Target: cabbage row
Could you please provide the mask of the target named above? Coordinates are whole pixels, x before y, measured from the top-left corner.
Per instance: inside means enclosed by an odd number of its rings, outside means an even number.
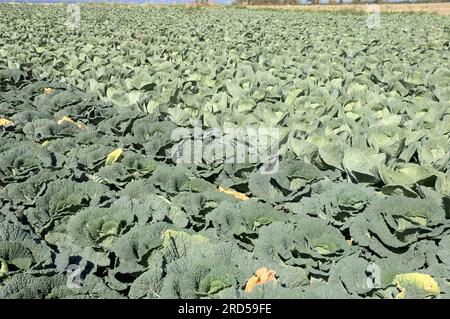
[[[382,28],[369,30],[364,15],[286,12],[233,9],[191,9],[113,6],[82,6],[81,28],[69,31],[65,25],[65,6],[0,5],[0,298],[447,298],[450,294],[450,87],[449,18],[429,15],[390,14],[382,17]],[[203,128],[275,127],[281,131],[279,171],[261,175],[259,163],[223,163],[174,164],[171,153],[175,143],[170,134],[179,127],[192,128],[194,118],[201,121]],[[276,279],[246,290],[246,284],[263,266],[273,271]],[[119,148],[123,152],[116,157],[107,156]]]

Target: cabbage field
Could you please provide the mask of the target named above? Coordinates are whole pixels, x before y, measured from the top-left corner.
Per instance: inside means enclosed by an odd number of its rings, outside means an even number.
[[[450,298],[450,17],[427,14],[382,13],[373,24],[368,13],[303,12],[216,7],[204,8],[110,5],[25,5],[1,4],[0,9],[0,298]],[[180,162],[174,156],[187,142],[209,141],[211,130],[277,130],[275,169],[261,170],[267,163],[246,158],[232,162],[223,157]],[[175,138],[173,132],[194,132],[201,133]]]

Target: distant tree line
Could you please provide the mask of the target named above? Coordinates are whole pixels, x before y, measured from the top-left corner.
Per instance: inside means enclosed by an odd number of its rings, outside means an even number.
[[[299,1],[295,0],[237,0],[235,1],[237,4],[252,5],[295,5],[299,4]]]
[[[301,4],[299,0],[235,0],[236,5],[237,4],[246,5],[296,5]],[[329,0],[329,4],[343,3],[343,0]],[[320,0],[310,0],[310,3],[316,4],[320,4]],[[362,0],[353,0],[354,3],[358,3]]]
[[[235,4],[248,5],[294,5],[301,4],[299,0],[235,0]],[[350,2],[356,4],[365,3],[378,3],[391,2],[388,0],[353,0]],[[447,2],[450,0],[412,0],[405,2],[418,3],[434,3]],[[328,0],[328,4],[335,4],[344,3],[344,0]],[[316,4],[320,4],[320,0],[309,0],[310,3]],[[209,1],[207,0],[197,0],[200,1]]]

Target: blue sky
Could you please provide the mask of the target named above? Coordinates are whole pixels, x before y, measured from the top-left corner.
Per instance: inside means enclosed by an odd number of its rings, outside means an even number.
[[[79,3],[84,2],[109,2],[132,3],[166,3],[170,4],[175,3],[192,3],[196,0],[0,0],[0,2],[32,2],[36,3],[43,2],[58,2],[67,3],[71,2],[71,3],[75,2]],[[233,0],[211,0],[212,2],[217,3],[224,3],[224,4],[233,2]],[[409,0],[386,0],[392,2],[404,2]],[[303,3],[307,3],[309,0],[299,0]],[[321,3],[327,3],[329,0],[321,0]],[[343,2],[351,2],[351,0],[343,0]],[[409,1],[414,2],[414,0]]]

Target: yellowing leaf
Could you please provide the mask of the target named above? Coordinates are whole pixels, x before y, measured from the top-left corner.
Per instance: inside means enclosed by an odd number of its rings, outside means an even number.
[[[110,153],[108,155],[105,163],[106,165],[110,165],[115,162],[118,161],[121,156],[122,156],[123,150],[122,148],[118,148],[116,149]]]
[[[66,116],[64,116],[59,120],[56,122],[60,125],[62,125],[64,123],[68,123],[72,124],[76,126],[80,129],[84,129],[85,126],[83,124],[79,124],[74,121],[70,118]]]
[[[49,141],[47,140],[45,141],[41,144],[44,148],[45,147],[49,144]]]
[[[427,295],[437,295],[441,292],[437,282],[431,276],[427,274],[417,273],[407,273],[395,276],[394,281],[400,291],[400,293],[395,297],[398,299],[402,299],[408,296],[408,290],[418,290],[423,292]]]
[[[4,118],[0,118],[0,126],[6,127],[13,126],[14,126],[14,123],[13,122],[9,120]]]
[[[222,187],[220,187],[219,186],[218,191],[221,192],[234,196],[236,199],[243,200],[248,200],[249,198],[249,197],[242,193],[236,191],[232,189],[226,189]]]
[[[276,283],[277,281],[275,277],[277,273],[273,270],[268,269],[267,267],[264,267],[257,270],[254,276],[249,279],[246,284],[245,291],[245,292],[250,293],[254,289],[256,285],[262,285],[267,283],[268,282],[272,282]]]
[[[44,93],[46,94],[50,94],[54,92],[56,90],[52,88],[44,88]]]
[[[1,258],[0,259],[0,278],[4,276],[4,275],[8,273],[9,269],[8,265],[5,259]]]
[[[170,239],[176,232],[177,231],[170,229],[168,229],[163,232],[162,231],[161,237],[162,239],[166,239],[166,238]]]

